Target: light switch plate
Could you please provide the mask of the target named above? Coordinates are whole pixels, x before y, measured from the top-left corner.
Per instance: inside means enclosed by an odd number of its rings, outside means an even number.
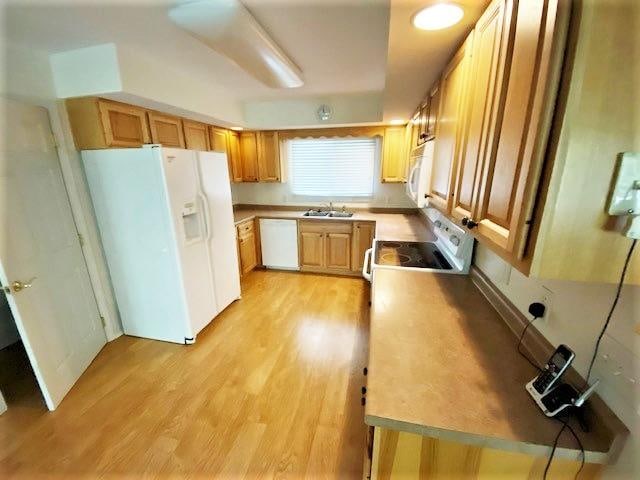
[[[637,191],[634,196],[634,186],[636,182],[640,182],[640,152],[626,152],[619,155],[617,162],[615,176],[615,183],[613,187],[609,201],[608,212],[611,215],[620,215],[639,214],[637,202]]]

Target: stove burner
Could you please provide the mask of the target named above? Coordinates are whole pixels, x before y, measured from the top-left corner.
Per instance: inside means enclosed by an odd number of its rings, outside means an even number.
[[[385,253],[380,254],[380,259],[386,264],[396,264],[403,265],[411,261],[411,257],[409,255],[405,255],[401,253],[395,252],[386,252],[385,248]]]
[[[383,247],[396,249],[401,247],[403,245],[402,242],[384,241],[379,243],[381,244],[382,248]]]
[[[376,244],[375,255],[375,262],[379,265],[385,265],[443,270],[452,270],[451,266],[444,256],[432,242],[404,242],[382,241]]]

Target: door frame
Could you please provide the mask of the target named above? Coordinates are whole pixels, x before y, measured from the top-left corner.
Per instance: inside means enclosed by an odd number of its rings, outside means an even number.
[[[103,326],[108,343],[123,335],[123,331],[118,308],[112,286],[110,274],[106,262],[89,192],[79,151],[76,150],[66,108],[63,100],[55,100],[38,105],[47,109],[49,113],[49,119],[55,142],[63,179],[76,229],[81,239],[80,244],[88,271],[92,289],[97,303],[99,312],[103,320]]]

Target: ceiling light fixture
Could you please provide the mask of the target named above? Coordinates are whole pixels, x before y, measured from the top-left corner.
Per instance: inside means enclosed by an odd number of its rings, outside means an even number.
[[[456,24],[462,19],[464,12],[462,8],[456,4],[446,3],[440,3],[424,8],[414,15],[412,19],[412,23],[416,28],[424,30],[438,30],[447,28]]]
[[[168,11],[169,18],[179,27],[217,52],[223,55],[251,75],[266,85],[273,88],[296,88],[303,85],[302,71],[286,54],[283,50],[258,22],[240,0],[197,0],[179,4]]]

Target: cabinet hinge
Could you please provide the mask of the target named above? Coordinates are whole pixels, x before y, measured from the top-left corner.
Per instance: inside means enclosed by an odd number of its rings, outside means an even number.
[[[59,148],[59,145],[57,140],[53,132],[50,132],[51,140],[53,145],[55,149]]]
[[[77,233],[77,234],[81,248],[82,246],[83,248],[85,244],[83,235],[81,233]]]
[[[105,318],[101,315],[99,315],[99,318],[104,329],[105,327],[106,329],[106,322]]]

